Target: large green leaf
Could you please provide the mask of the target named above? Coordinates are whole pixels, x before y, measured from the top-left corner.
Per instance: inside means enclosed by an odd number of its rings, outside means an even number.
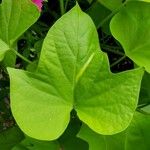
[[[11,105],[12,111],[18,123],[24,132],[33,137],[41,139],[54,139],[61,135],[64,131],[68,124],[70,117],[70,111],[72,110],[74,98],[73,97],[73,93],[75,82],[76,75],[87,60],[93,52],[99,48],[98,40],[95,27],[93,23],[89,17],[84,13],[82,13],[79,7],[75,7],[75,8],[65,15],[59,20],[55,24],[50,30],[44,42],[39,63],[38,68],[36,73],[31,73],[19,70],[9,69],[9,72],[11,80]],[[27,87],[26,92],[23,90]],[[25,117],[24,114],[28,114]],[[33,130],[29,129],[32,128]]]
[[[12,127],[14,128],[7,129],[7,130],[0,133],[0,149],[3,150],[9,150],[14,146],[20,142],[24,137],[24,134],[16,127]]]
[[[132,121],[129,127],[123,132],[115,135],[107,136],[98,134],[94,132],[85,125],[83,125],[78,135],[79,137],[83,139],[89,143],[89,150],[101,150],[99,149],[106,150],[134,150],[132,149],[141,150],[149,150],[150,145],[149,141],[150,135],[150,127],[149,129],[150,123],[150,116],[144,115],[136,112]]]
[[[20,141],[22,142],[18,144],[13,148],[11,149],[13,150],[59,150],[60,147],[59,146],[58,142],[54,141],[41,141],[27,137],[22,141]]]
[[[2,40],[3,41],[9,45],[10,48],[17,39],[20,36],[38,19],[40,13],[39,12],[35,5],[30,1],[32,0],[3,0],[1,4],[0,5],[0,45]],[[0,52],[0,59],[1,61],[4,55],[4,54],[8,49],[1,47]]]
[[[51,74],[49,74],[50,76],[35,74],[27,72],[21,71],[22,70],[9,69],[9,72],[11,80],[11,106],[12,112],[18,124],[25,133],[30,136],[39,139],[46,139],[44,140],[54,139],[58,137],[64,131],[68,124],[70,116],[69,114],[72,108],[72,106],[69,102],[72,98],[69,99],[70,94],[68,89],[69,83],[65,82],[61,84],[61,82],[60,85],[58,89],[55,86],[52,82],[55,82],[55,80],[52,80]],[[56,82],[59,84],[59,79],[57,79]],[[60,82],[65,80],[61,79]],[[60,78],[61,78],[63,77],[61,75]],[[62,89],[62,91],[59,90]]]
[[[75,95],[76,109],[78,113],[79,118],[87,124],[95,131],[102,134],[114,134],[123,130],[128,126],[132,118],[137,105],[139,93],[141,78],[143,73],[142,69],[133,70],[120,73],[116,74],[112,74],[109,70],[107,57],[103,57],[103,61],[97,54],[95,59],[90,63],[86,71],[83,73],[81,78],[80,78],[76,87]]]
[[[126,6],[117,14],[116,14],[112,20],[110,25],[111,31],[113,35],[122,45],[124,49],[127,56],[129,57],[136,63],[140,66],[144,66],[149,73],[150,71],[150,58],[149,60],[150,54],[150,29],[149,31],[150,23],[150,5],[149,3],[141,2],[128,2]]]
[[[25,133],[30,136],[38,139],[47,140],[57,139],[65,130],[70,120],[70,112],[73,108],[77,110],[79,117],[93,129],[97,132],[108,134],[112,134],[124,130],[128,125],[136,107],[141,80],[143,73],[143,69],[139,69],[114,75],[110,72],[107,57],[100,50],[97,32],[93,22],[90,17],[81,11],[78,5],[57,21],[49,31],[44,41],[38,66],[37,70],[31,73],[26,71],[8,68],[11,85],[11,104],[12,112],[18,124]]]

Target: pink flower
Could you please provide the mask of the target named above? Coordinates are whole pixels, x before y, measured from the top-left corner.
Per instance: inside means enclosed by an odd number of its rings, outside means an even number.
[[[36,6],[37,4],[37,6],[39,10],[40,12],[43,5],[42,2],[44,1],[42,0],[32,0],[32,1]]]

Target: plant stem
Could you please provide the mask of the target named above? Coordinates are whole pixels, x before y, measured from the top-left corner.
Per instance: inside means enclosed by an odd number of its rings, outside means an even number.
[[[122,2],[122,5],[118,8],[113,11],[111,12],[113,13],[111,13],[103,20],[98,24],[97,29],[98,29],[102,26],[110,19],[119,11],[120,11],[120,9],[124,7],[124,6],[127,2],[126,0],[123,4]]]
[[[124,52],[116,51],[117,47],[116,48],[114,47],[109,47],[105,46],[107,47],[103,46],[102,45],[102,49],[103,49],[107,52],[111,52],[118,55],[124,56],[126,54],[122,53]]]
[[[29,60],[19,53],[15,50],[13,49],[10,50],[12,51],[19,57],[26,62],[30,64],[33,62]]]
[[[126,58],[126,55],[123,56],[112,64],[111,63],[110,67],[114,67],[116,65],[124,59]]]
[[[65,12],[64,4],[64,0],[59,0],[60,6],[61,15],[63,15]]]
[[[65,7],[65,13],[67,10],[67,8],[69,0],[66,0]]]

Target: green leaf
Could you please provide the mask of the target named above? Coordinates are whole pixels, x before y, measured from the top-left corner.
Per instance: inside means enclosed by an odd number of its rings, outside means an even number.
[[[27,137],[21,142],[21,143],[15,146],[12,150],[59,150],[59,146],[58,142],[54,141],[50,142],[51,141],[41,141]]]
[[[9,150],[14,146],[20,142],[24,137],[24,134],[16,127],[12,127],[14,128],[7,129],[7,130],[0,133],[0,149],[3,150]]]
[[[71,104],[69,103],[69,99],[66,97],[69,96],[68,93],[63,93],[64,90],[68,90],[68,83],[62,83],[56,82],[60,85],[57,85],[59,88],[57,89],[53,83],[55,80],[53,80],[51,74],[49,74],[50,76],[43,75],[39,73],[36,75],[37,74],[21,71],[22,70],[8,69],[9,72],[11,80],[11,106],[12,112],[18,124],[25,133],[30,136],[39,139],[47,140],[52,139],[58,138],[59,135],[63,133],[68,124],[70,116],[69,114],[72,108]],[[60,88],[62,88],[62,91],[60,91],[59,87]],[[27,88],[25,91],[25,87]],[[57,82],[59,79],[56,80]],[[62,78],[61,75],[60,78]]]
[[[127,56],[131,58],[134,62],[140,66],[144,66],[149,73],[150,71],[150,58],[149,60],[150,54],[150,29],[149,31],[150,23],[150,5],[149,3],[141,2],[128,2],[126,6],[120,12],[114,16],[112,20],[110,25],[111,31],[113,35],[122,45],[124,49]]]
[[[38,66],[36,71],[31,73],[26,71],[8,68],[8,73],[9,71],[11,86],[10,84],[11,92],[11,107],[13,115],[21,129],[28,135],[34,138],[45,140],[52,140],[57,138],[65,131],[70,119],[70,113],[73,108],[77,111],[77,113],[81,120],[89,125],[94,131],[106,134],[112,134],[124,130],[128,125],[131,120],[137,104],[137,102],[141,79],[143,74],[143,69],[138,69],[117,74],[112,74],[109,70],[108,60],[107,59],[100,49],[97,32],[93,22],[92,21],[89,16],[81,11],[77,4],[75,7],[56,22],[49,31],[44,41]]]
[[[150,139],[150,116],[148,115],[144,115],[140,113],[136,113],[131,125],[129,127],[127,131],[127,135],[126,144],[127,150],[134,150],[132,149],[141,150],[148,150],[150,146],[149,137]]]
[[[100,149],[105,150],[106,148],[105,140],[104,138],[105,136],[98,134],[89,128],[87,125],[83,124],[80,131],[77,136],[82,139],[86,141],[87,143],[88,141],[89,146],[89,150],[98,150]]]
[[[85,125],[83,125],[78,135],[78,136],[89,143],[89,150],[101,150],[99,149],[106,150],[134,150],[132,149],[141,150],[148,150],[150,146],[149,140],[150,134],[150,128],[149,130],[150,122],[150,116],[144,115],[136,112],[132,121],[130,125],[125,131],[115,135],[107,136],[98,134],[94,132]]]
[[[65,140],[62,144],[62,149],[65,150],[88,150],[89,146],[88,148],[88,143],[81,139],[76,137],[72,137],[66,141]]]
[[[105,150],[124,150],[124,134],[122,133],[114,135],[108,136],[103,135],[99,134],[98,134],[95,132],[94,132],[84,124],[81,129],[77,136],[86,141],[87,143],[88,141],[89,146],[89,150],[102,150],[100,149]]]
[[[106,0],[98,0],[98,2],[99,2],[107,8],[111,10],[114,10],[118,8],[122,5],[122,0],[114,0],[110,1]]]
[[[75,112],[73,111],[72,110],[71,115],[72,117],[71,118],[67,128],[65,131],[58,140],[59,140],[59,142],[61,145],[65,142],[69,140],[71,138],[77,137],[76,136],[79,131],[80,131],[81,125],[82,124],[80,120],[76,117],[73,115],[72,114]]]
[[[110,1],[106,0],[98,0],[98,2],[102,4],[104,6],[112,11],[115,11],[122,6],[124,2],[123,3],[123,0],[114,0]],[[124,3],[131,1],[137,1],[150,2],[150,0],[124,0],[125,1],[127,1]]]
[[[140,87],[140,84],[142,77],[143,72],[142,69],[138,69],[124,72],[116,74],[111,73],[108,66],[108,62],[107,57],[100,58],[97,54],[95,59],[90,63],[87,69],[82,76],[78,82],[75,93],[76,109],[78,113],[79,118],[84,121],[87,125],[95,131],[99,133],[107,135],[108,134],[114,134],[122,131],[127,128],[132,118],[137,105]]]
[[[11,106],[13,114],[17,122],[24,132],[32,137],[35,137],[39,139],[44,139],[46,140],[55,139],[63,133],[69,122],[70,118],[70,112],[73,107],[73,93],[76,75],[81,67],[93,52],[94,51],[99,48],[98,40],[95,28],[92,21],[86,14],[81,12],[80,8],[77,6],[68,13],[55,23],[55,24],[50,30],[44,42],[39,63],[38,68],[36,73],[31,73],[19,70],[11,69],[8,70],[10,75],[11,81]],[[27,87],[27,91],[25,93],[24,87]],[[23,117],[21,117],[25,114],[29,114]],[[30,130],[31,127],[34,130]],[[92,38],[95,40],[90,40]],[[21,88],[16,88],[19,86]]]
[[[142,104],[140,105],[145,104],[146,104],[150,103],[150,83],[149,85],[150,81],[150,74],[146,72],[145,72],[142,80],[140,94],[139,100],[139,104]]]
[[[0,39],[0,62],[4,57],[5,52],[9,50],[9,46],[4,42]]]
[[[141,112],[147,115],[150,115],[150,104],[142,108],[140,108],[140,111],[143,111]]]
[[[97,27],[99,27],[99,24],[112,12],[106,8],[98,2],[96,2],[98,1],[94,2],[90,8],[86,11],[88,15],[89,14],[90,15],[96,26]]]
[[[37,8],[36,7],[31,1],[32,0],[3,0],[1,4],[0,5],[0,45],[2,44],[2,40],[3,41],[9,45],[9,47],[12,47],[15,41],[38,19],[40,13],[39,13]],[[3,58],[6,51],[9,50],[8,46],[6,47],[2,47],[0,50],[0,61]]]
[[[71,120],[67,128],[63,134],[58,140],[60,144],[62,149],[65,150],[88,150],[88,144],[84,141],[81,139],[76,137],[77,134],[80,130],[81,126],[81,122],[77,117],[75,111],[72,111],[71,114],[72,118],[71,116]]]
[[[139,1],[146,2],[150,2],[150,0],[126,0],[129,1]]]
[[[0,38],[7,43],[11,45],[16,39],[20,36],[38,19],[39,15],[38,9],[36,7],[31,1],[32,0],[3,0],[1,5],[0,6],[0,21],[1,19],[0,26]]]

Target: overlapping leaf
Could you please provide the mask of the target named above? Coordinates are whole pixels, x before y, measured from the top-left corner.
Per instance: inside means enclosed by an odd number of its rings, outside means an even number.
[[[106,1],[108,0],[97,0],[107,8],[113,11],[114,10],[118,8],[122,5],[122,0]]]
[[[150,71],[150,39],[150,29],[149,31],[150,23],[150,5],[149,3],[141,2],[128,2],[126,6],[117,14],[116,14],[112,20],[110,25],[111,31],[113,35],[122,45],[124,49],[127,56],[131,58],[134,62],[140,66],[144,66],[149,73]]]
[[[96,29],[90,17],[81,11],[78,5],[57,21],[49,31],[44,41],[37,71],[33,73],[21,70],[12,69],[8,69],[10,77],[11,87],[11,104],[12,112],[18,124],[25,133],[30,136],[38,139],[47,140],[57,139],[65,130],[70,120],[70,111],[74,108],[77,112],[81,120],[89,125],[94,131],[104,134],[113,134],[122,131],[127,127],[131,120],[136,107],[141,80],[143,73],[143,69],[138,69],[118,74],[113,74],[109,71],[109,67],[107,57],[100,50]]]
[[[150,146],[149,140],[150,134],[150,128],[149,130],[150,122],[150,116],[144,115],[136,112],[132,121],[130,125],[125,131],[115,135],[107,136],[98,134],[94,132],[85,125],[83,125],[78,135],[79,137],[83,139],[89,143],[89,150],[101,150],[99,149],[108,150],[134,150],[132,149],[141,150],[148,150]]]
[[[146,104],[150,104],[150,83],[149,85],[150,81],[150,74],[146,72],[145,72],[142,80],[140,93],[139,104],[143,105]]]
[[[18,127],[13,127],[9,129],[7,129],[7,130],[0,133],[0,149],[3,150],[10,150],[12,148],[22,140],[24,139],[24,135],[20,130]]]
[[[4,58],[5,52],[9,50],[9,46],[4,42],[0,39],[0,60],[2,60]]]
[[[31,1],[32,0],[3,0],[2,3],[1,5],[0,3],[0,60],[2,60],[6,51],[10,49],[9,47],[13,46],[12,45],[16,40],[24,32],[38,19],[39,15],[39,13],[36,7]],[[7,44],[7,49],[1,46],[3,41],[4,42],[6,46]],[[4,43],[2,44],[4,45]]]
[[[58,142],[54,141],[41,141],[37,140],[27,137],[23,140],[13,148],[11,149],[14,150],[59,150],[60,147],[59,146]]]
[[[97,1],[94,3],[93,3],[91,7],[87,10],[87,15],[88,13],[94,22],[97,28],[98,26],[99,28],[100,23],[112,12],[109,10],[100,3]]]
[[[107,8],[111,10],[111,11],[115,11],[118,10],[119,12],[119,10],[126,2],[133,1],[137,1],[150,2],[150,0],[123,0],[125,1],[121,0],[114,0],[110,1],[104,0],[98,0],[98,2],[105,6]]]

